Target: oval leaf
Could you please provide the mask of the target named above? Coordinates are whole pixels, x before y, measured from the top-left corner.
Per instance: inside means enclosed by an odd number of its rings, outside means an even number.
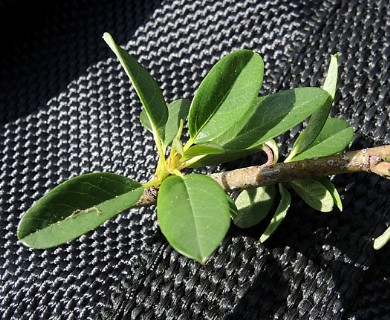
[[[262,243],[266,241],[276,230],[280,225],[284,219],[290,207],[291,203],[291,196],[287,189],[284,188],[282,184],[279,184],[279,189],[281,197],[280,202],[275,212],[275,213],[266,229],[262,235],[259,240]]]
[[[315,88],[309,87],[283,91],[266,97],[259,97],[255,106],[247,115],[222,135],[211,141],[220,145],[224,148],[225,152],[219,155],[209,155],[192,164],[191,167],[196,167],[208,165],[215,165],[221,163],[235,160],[259,151],[265,142],[281,134],[290,129],[308,117],[318,109],[328,103],[329,94],[321,88]]]
[[[146,111],[148,117],[153,128],[153,133],[154,135],[158,134],[158,138],[164,142],[164,130],[168,117],[168,110],[162,93],[156,81],[144,67],[140,64],[126,51],[116,44],[111,35],[107,33],[104,33],[103,38],[108,45],[115,54],[123,67],[134,87]]]
[[[333,210],[334,201],[332,195],[322,183],[314,179],[304,179],[306,180],[291,181],[290,184],[297,194],[310,206],[316,210],[323,212],[329,212]]]
[[[241,50],[230,54],[221,59],[211,70],[199,86],[192,103],[189,115],[189,130],[191,139],[196,143],[208,142],[220,135],[236,123],[238,119],[241,119],[253,104],[258,94],[262,83],[264,70],[264,64],[262,59],[258,54],[248,50]]]
[[[228,231],[230,224],[230,208],[226,194],[217,182],[207,176],[196,174],[192,174],[184,177],[174,176],[168,177],[161,185],[157,201],[157,215],[159,224],[162,232],[173,248],[182,254],[198,261],[203,264],[222,241]]]
[[[331,105],[335,95],[337,85],[338,71],[338,59],[339,55],[337,54],[331,56],[331,61],[329,66],[327,75],[324,82],[323,89],[329,93],[329,103],[326,104],[314,113],[312,115],[306,127],[300,134],[295,142],[288,160],[292,159],[295,155],[299,154],[307,149],[317,137],[324,125],[329,115],[331,109]]]
[[[142,195],[143,189],[139,183],[127,178],[111,173],[91,173],[75,177],[59,185],[50,191],[32,206],[22,218],[19,224],[17,234],[19,240],[28,246],[34,248],[49,248],[69,241],[94,229],[110,218],[134,205]]]
[[[292,160],[296,161],[316,157],[322,157],[334,154],[340,152],[346,148],[352,140],[354,135],[353,129],[349,123],[341,119],[337,119],[331,118],[326,121],[324,126],[319,134],[312,144],[304,151],[293,158]]]
[[[329,103],[329,94],[321,88],[317,88],[307,87],[288,90],[264,97],[258,97],[256,105],[251,112],[247,114],[245,118],[239,122],[224,135],[213,141],[223,146],[226,152],[255,148],[267,141],[285,132],[304,120],[317,110],[325,105]]]
[[[171,102],[168,106],[168,111],[169,113],[167,121],[165,125],[164,131],[165,133],[163,141],[162,141],[165,147],[171,143],[175,137],[179,129],[180,122],[181,120],[186,121],[189,110],[190,104],[191,102],[187,99],[179,99]],[[153,133],[153,130],[146,112],[144,108],[140,115],[140,120],[142,125],[148,130]]]
[[[340,196],[336,188],[332,182],[328,177],[323,177],[321,178],[317,178],[317,180],[323,184],[323,186],[327,188],[327,189],[331,194],[333,198],[334,202],[341,212],[343,210],[342,201]]]
[[[272,207],[274,199],[275,193],[275,188],[273,184],[269,186],[261,187],[250,189],[244,190],[240,193],[235,201],[236,206],[238,210],[238,214],[233,221],[236,226],[242,228],[249,228],[261,222],[266,216],[269,212]]]
[[[325,79],[324,83],[322,87],[325,90],[331,95],[332,101],[335,97],[337,87],[338,75],[338,66],[340,55],[340,53],[335,53],[337,54],[331,55],[331,60],[328,69],[327,75]]]

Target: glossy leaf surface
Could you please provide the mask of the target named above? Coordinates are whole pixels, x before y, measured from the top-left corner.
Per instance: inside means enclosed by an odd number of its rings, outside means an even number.
[[[144,191],[139,183],[127,178],[111,173],[91,173],[75,177],[59,185],[47,193],[28,210],[20,222],[17,234],[20,241],[32,248],[49,248],[69,241],[94,229],[117,214],[133,206],[139,199]]]
[[[335,96],[337,86],[338,70],[338,55],[332,55],[327,75],[324,82],[323,89],[329,93],[330,97],[328,100],[328,103],[325,104],[311,116],[306,127],[300,134],[296,140],[292,149],[289,159],[302,152],[306,150],[313,142],[315,140],[322,129],[329,115],[331,108],[332,102]]]
[[[197,144],[211,141],[226,131],[245,115],[252,106],[259,92],[262,82],[264,70],[264,66],[262,58],[256,53],[249,50],[240,50],[223,57],[210,71],[199,86],[192,103],[189,115],[189,130],[191,139]]]
[[[158,133],[158,138],[163,141],[165,140],[165,135],[164,131],[168,116],[168,110],[164,98],[157,82],[143,66],[137,62],[135,58],[126,51],[116,44],[110,34],[104,33],[103,38],[117,57],[133,85],[146,111],[148,117],[152,125],[154,134]]]
[[[259,240],[262,243],[268,239],[276,230],[280,225],[284,219],[290,207],[291,203],[291,196],[287,189],[284,188],[282,184],[279,184],[279,189],[281,197],[279,204],[269,224],[266,229],[263,233]]]
[[[324,185],[320,182],[314,179],[304,179],[306,180],[291,181],[290,184],[297,194],[310,206],[314,209],[323,212],[329,212],[333,210],[334,201],[332,195]]]
[[[349,144],[352,140],[354,135],[353,129],[346,120],[330,118],[326,122],[323,128],[317,137],[311,145],[307,147],[307,149],[293,158],[294,161],[296,161],[316,157],[321,157],[331,155],[343,151]]]
[[[273,95],[258,98],[257,103],[245,119],[239,121],[228,131],[214,140],[213,142],[221,145],[226,151],[222,154],[207,156],[192,165],[192,167],[197,167],[207,165],[215,165],[221,163],[235,160],[259,151],[263,143],[285,132],[304,120],[319,108],[328,102],[329,94],[325,91],[319,88],[300,88],[281,92]]]
[[[236,151],[257,147],[269,140],[285,132],[304,120],[314,112],[329,102],[329,94],[325,91],[319,88],[298,88],[284,91],[264,97],[259,97],[255,106],[246,116],[243,120],[239,122],[222,136],[213,141],[224,146],[225,152]]]
[[[241,228],[248,228],[254,226],[262,221],[266,216],[269,212],[272,207],[274,199],[275,193],[275,188],[273,184],[269,186],[261,187],[250,189],[244,190],[240,193],[235,201],[236,206],[238,210],[237,216],[235,217],[233,221],[235,225]]]
[[[230,226],[230,208],[227,196],[218,183],[208,176],[197,174],[192,174],[184,177],[174,176],[168,177],[161,185],[157,202],[157,211],[158,221],[162,232],[172,247],[180,253],[186,256],[198,261],[203,264],[206,260],[223,240]]]

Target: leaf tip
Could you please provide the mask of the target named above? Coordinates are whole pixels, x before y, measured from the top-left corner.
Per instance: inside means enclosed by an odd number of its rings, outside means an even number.
[[[105,31],[102,37],[103,39],[110,48],[111,50],[115,52],[115,48],[116,44],[113,38],[110,33],[106,32]]]
[[[376,238],[374,238],[373,248],[376,250],[378,250],[385,246],[390,240],[390,227],[388,227],[381,235]]]
[[[112,41],[113,39],[110,33],[106,32],[104,32],[102,38],[107,42]]]
[[[270,236],[263,234],[259,239],[259,243],[263,244],[268,238]]]
[[[341,56],[341,53],[339,52],[337,52],[332,55],[335,59],[339,60]]]

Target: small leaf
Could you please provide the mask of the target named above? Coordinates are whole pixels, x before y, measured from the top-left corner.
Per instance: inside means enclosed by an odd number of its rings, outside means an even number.
[[[377,250],[381,249],[384,246],[390,241],[390,227],[388,227],[383,234],[382,234],[374,240],[374,249]]]
[[[223,146],[226,152],[244,150],[258,147],[265,142],[281,134],[295,126],[311,115],[315,111],[329,103],[329,94],[325,91],[319,88],[301,88],[283,91],[269,96],[258,98],[256,106],[242,121],[236,123],[235,127],[213,141]]]
[[[143,192],[142,185],[128,178],[111,173],[91,173],[78,176],[62,183],[50,191],[32,206],[22,218],[19,224],[17,233],[18,239],[28,246],[34,248],[50,248],[69,241],[94,229],[117,214],[133,206],[139,199]]]
[[[176,137],[175,137],[172,142],[172,145],[180,154],[182,156],[184,155],[184,151],[183,146],[180,140]]]
[[[184,177],[172,176],[165,179],[161,185],[157,202],[157,215],[159,224],[162,232],[172,247],[180,253],[186,256],[196,260],[203,264],[222,241],[228,231],[230,224],[230,209],[227,197],[224,191],[217,182],[208,176],[197,174],[192,174]]]
[[[291,196],[287,189],[284,188],[282,184],[279,184],[279,189],[281,197],[280,202],[276,210],[274,215],[266,229],[262,235],[259,240],[262,243],[266,241],[276,230],[280,225],[284,219],[290,207],[291,203]]]
[[[190,159],[197,156],[213,154],[222,154],[224,153],[224,149],[219,145],[214,143],[202,143],[204,144],[199,144],[191,146],[187,151],[185,151],[182,161],[184,161],[188,159]]]
[[[329,103],[325,104],[324,107],[319,110],[312,115],[306,127],[299,135],[295,142],[291,152],[290,159],[294,157],[295,155],[299,154],[309,148],[310,144],[315,140],[326,122],[328,116],[331,109],[331,100]]]
[[[343,210],[342,201],[340,196],[336,188],[332,182],[328,177],[323,177],[321,178],[317,178],[317,180],[321,182],[326,189],[330,192],[333,198],[335,204],[336,204],[340,211],[342,211]]]
[[[189,115],[189,130],[191,139],[197,144],[210,141],[221,134],[226,131],[245,115],[245,114],[252,106],[259,92],[263,80],[264,66],[262,58],[256,53],[249,50],[240,50],[223,57],[211,70],[199,86],[192,103]]]
[[[323,85],[323,89],[327,91],[331,96],[333,101],[335,97],[337,87],[338,75],[338,66],[340,55],[340,53],[335,53],[337,54],[332,55],[327,74]]]
[[[168,110],[162,93],[156,81],[144,67],[140,64],[126,51],[116,44],[110,34],[104,33],[103,38],[108,45],[115,54],[119,60],[124,69],[136,90],[137,93],[145,109],[153,129],[153,134],[158,136],[157,138],[163,141],[165,140],[164,128],[168,118]]]
[[[165,147],[169,145],[173,140],[179,130],[180,120],[186,121],[189,110],[190,104],[191,102],[187,99],[179,99],[171,102],[168,106],[168,119],[165,125],[164,130],[165,134],[164,138],[163,143]],[[150,122],[145,109],[143,109],[140,115],[140,119],[141,123],[145,128],[151,132],[153,132]]]
[[[261,187],[251,189],[243,190],[238,196],[235,202],[238,212],[237,216],[235,217],[233,221],[235,225],[241,228],[249,228],[261,222],[266,216],[269,212],[272,207],[274,199],[275,193],[275,188],[273,184],[269,186]]]
[[[332,195],[322,183],[314,179],[307,179],[303,180],[299,180],[290,182],[290,184],[297,194],[310,206],[316,210],[323,212],[329,212],[333,210],[334,201]]]
[[[326,104],[312,115],[306,127],[300,134],[295,142],[290,155],[287,159],[292,159],[295,155],[299,154],[307,149],[313,142],[317,137],[326,122],[330,112],[333,99],[334,99],[337,85],[338,71],[338,55],[332,55],[331,60],[329,67],[327,76],[324,83],[323,88],[325,90],[330,94],[330,98]]]
[[[329,118],[326,122],[324,126],[318,136],[312,144],[303,152],[294,157],[292,161],[296,161],[316,157],[322,157],[334,154],[340,152],[345,149],[352,140],[354,135],[353,129],[347,121],[340,119]]]

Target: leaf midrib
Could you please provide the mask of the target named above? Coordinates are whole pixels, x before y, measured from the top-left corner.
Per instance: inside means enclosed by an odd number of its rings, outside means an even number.
[[[92,208],[97,207],[115,199],[116,199],[116,197],[122,196],[130,193],[138,189],[139,187],[130,191],[119,194],[117,196],[94,205],[83,209],[77,209],[72,212],[67,218],[72,216],[73,214],[73,217],[77,217],[83,214],[88,214],[93,212],[94,211],[88,212],[84,212]],[[60,222],[66,221],[66,217],[65,219],[61,219],[56,221],[56,222],[49,224],[43,228],[41,229],[37,229],[33,232],[29,233],[29,234],[24,236],[21,240],[27,237],[32,236],[42,230],[48,229],[48,230],[53,226]],[[76,210],[81,210],[79,212]],[[76,211],[77,213],[75,214],[74,214]],[[131,206],[130,204],[129,209]],[[125,210],[127,209],[122,209]]]
[[[187,195],[188,200],[190,205],[191,213],[191,217],[194,222],[193,224],[196,232],[196,241],[198,245],[200,257],[198,258],[203,259],[204,256],[202,251],[202,247],[200,241],[199,227],[198,227],[193,208],[193,203],[191,198],[191,194],[188,190],[188,188],[186,184],[186,182],[183,178],[183,184],[185,188],[185,191]]]

